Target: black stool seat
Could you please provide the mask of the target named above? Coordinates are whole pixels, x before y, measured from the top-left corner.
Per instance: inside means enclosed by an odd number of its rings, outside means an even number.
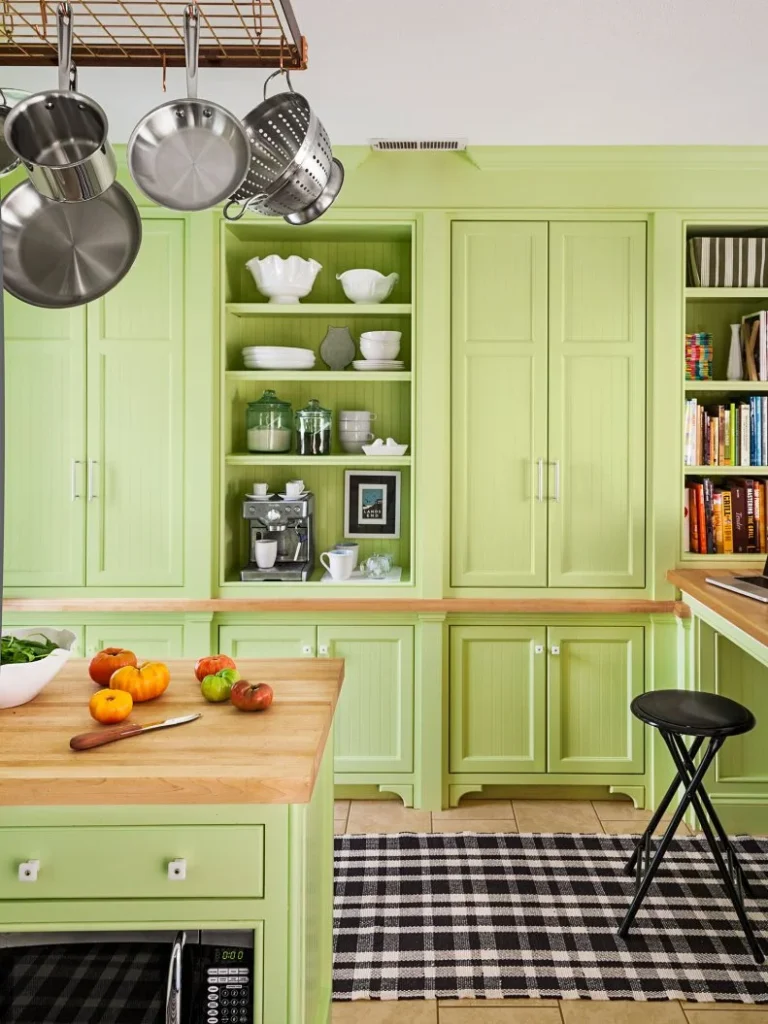
[[[756,723],[755,717],[747,708],[728,698],[713,693],[678,690],[661,690],[641,694],[631,702],[631,711],[640,720],[664,731],[688,736],[707,737],[727,737],[745,733],[753,729]]]

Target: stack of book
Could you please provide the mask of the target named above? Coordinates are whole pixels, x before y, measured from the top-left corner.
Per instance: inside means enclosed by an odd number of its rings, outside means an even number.
[[[691,481],[685,490],[685,517],[684,550],[701,554],[765,553],[767,545],[766,530],[766,494],[764,482],[747,479],[733,479],[719,484],[706,477],[699,481]]]
[[[685,402],[684,465],[689,466],[711,465],[742,466],[768,466],[768,396],[751,396],[737,402],[704,408],[695,397]]]
[[[685,334],[685,380],[707,380],[712,379],[712,370],[713,348],[711,341],[711,335],[707,333]]]

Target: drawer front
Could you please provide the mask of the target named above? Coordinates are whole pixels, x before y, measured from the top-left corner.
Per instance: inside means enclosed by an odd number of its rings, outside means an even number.
[[[105,827],[0,829],[0,900],[205,898],[261,898],[264,890],[264,831],[262,826],[225,826],[189,827]]]

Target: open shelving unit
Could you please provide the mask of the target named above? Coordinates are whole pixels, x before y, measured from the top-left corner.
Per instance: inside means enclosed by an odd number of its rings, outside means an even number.
[[[750,395],[768,395],[768,381],[726,380],[726,372],[730,342],[730,324],[740,322],[742,317],[768,307],[768,287],[694,287],[687,285],[683,292],[683,317],[682,334],[705,332],[713,337],[713,380],[683,380],[683,408],[687,399],[700,398],[701,403],[714,405],[744,402]],[[768,466],[683,465],[683,488],[687,487],[692,480],[707,477],[715,479],[721,485],[734,478],[761,480],[768,478]],[[688,279],[688,240],[698,235],[723,236],[768,236],[768,224],[702,223],[698,222],[685,225],[684,245],[685,279]],[[686,504],[682,501],[681,564],[710,565],[736,563],[761,566],[767,555],[761,552],[705,554],[685,550],[685,539],[689,525],[684,513]],[[681,452],[684,452],[685,436],[681,440]],[[680,344],[685,344],[681,335]]]
[[[413,258],[413,223],[388,221],[338,222],[327,216],[321,223],[299,228],[262,218],[221,224],[220,417],[219,589],[224,596],[268,591],[278,597],[293,597],[311,590],[341,596],[352,592],[368,597],[413,585],[414,520],[413,503],[415,465],[412,455],[414,413]],[[374,586],[369,583],[321,584],[324,568],[317,562],[311,581],[304,583],[241,582],[240,570],[248,559],[248,526],[242,515],[243,499],[254,481],[265,481],[271,491],[282,491],[285,481],[299,475],[315,496],[315,546],[317,555],[343,539],[345,471],[379,468],[401,472],[401,511],[400,538],[359,540],[361,559],[377,552],[390,552],[403,570],[401,581]],[[289,453],[253,453],[247,451],[245,419],[248,403],[260,398],[265,389],[272,389],[297,412],[313,397],[334,413],[330,455],[312,457]],[[319,356],[319,348],[330,327],[348,327],[356,343],[362,331],[382,329],[402,331],[400,354],[406,367],[401,371],[330,371]],[[246,264],[249,259],[274,253],[284,258],[293,255],[315,259],[323,266],[306,301],[291,305],[272,304],[259,293]],[[336,412],[341,409],[370,410],[377,415],[372,427],[376,435],[410,445],[405,456],[370,456],[344,453],[338,442]],[[400,275],[390,299],[380,305],[355,304],[347,301],[336,274],[360,266]],[[317,357],[315,370],[243,370],[242,347],[263,344],[313,348]]]

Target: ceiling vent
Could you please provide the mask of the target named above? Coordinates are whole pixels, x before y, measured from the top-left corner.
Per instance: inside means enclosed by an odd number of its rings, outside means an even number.
[[[398,139],[385,139],[380,138],[370,140],[372,149],[380,151],[461,151],[466,149],[467,142],[466,138],[404,140]]]

